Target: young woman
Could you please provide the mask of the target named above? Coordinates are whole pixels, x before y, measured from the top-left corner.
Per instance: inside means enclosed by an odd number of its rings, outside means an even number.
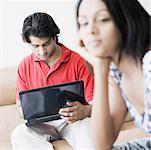
[[[95,79],[95,89],[92,113],[91,124],[95,146],[97,150],[115,149],[151,149],[151,138],[148,138],[132,141],[120,146],[113,146],[124,121],[127,113],[129,110],[137,125],[149,133],[151,133],[151,71],[150,30],[150,16],[144,9],[137,0],[80,0],[77,7],[77,20],[80,37],[80,45],[82,48],[78,53],[86,59],[92,66]]]

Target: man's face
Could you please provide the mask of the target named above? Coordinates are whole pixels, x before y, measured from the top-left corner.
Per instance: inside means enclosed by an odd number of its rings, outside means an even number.
[[[38,58],[44,61],[45,61],[51,57],[55,52],[55,45],[56,43],[54,39],[53,38],[49,39],[51,38],[39,38],[34,36],[30,36],[30,38],[29,38],[31,42],[30,44],[32,48],[33,51]]]

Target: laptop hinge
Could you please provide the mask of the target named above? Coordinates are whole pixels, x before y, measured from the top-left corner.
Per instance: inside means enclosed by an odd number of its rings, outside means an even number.
[[[60,118],[60,114],[56,114],[54,115],[42,117],[31,119],[24,120],[25,124],[28,126],[32,126],[39,123],[46,122],[54,120],[62,119]]]

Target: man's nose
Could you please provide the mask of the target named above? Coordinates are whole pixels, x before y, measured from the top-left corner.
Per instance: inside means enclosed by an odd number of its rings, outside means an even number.
[[[39,49],[39,53],[42,55],[44,55],[46,51],[44,47],[42,46],[40,46]]]

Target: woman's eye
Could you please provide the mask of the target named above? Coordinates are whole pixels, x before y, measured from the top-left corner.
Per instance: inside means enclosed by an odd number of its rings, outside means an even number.
[[[88,24],[88,22],[82,22],[78,24],[80,24],[80,26],[87,26]]]
[[[98,22],[102,22],[100,23],[104,22],[107,22],[111,19],[109,18],[97,18],[96,21]]]
[[[88,23],[87,19],[83,18],[84,17],[79,17],[78,20],[80,26],[84,26],[88,25]]]

